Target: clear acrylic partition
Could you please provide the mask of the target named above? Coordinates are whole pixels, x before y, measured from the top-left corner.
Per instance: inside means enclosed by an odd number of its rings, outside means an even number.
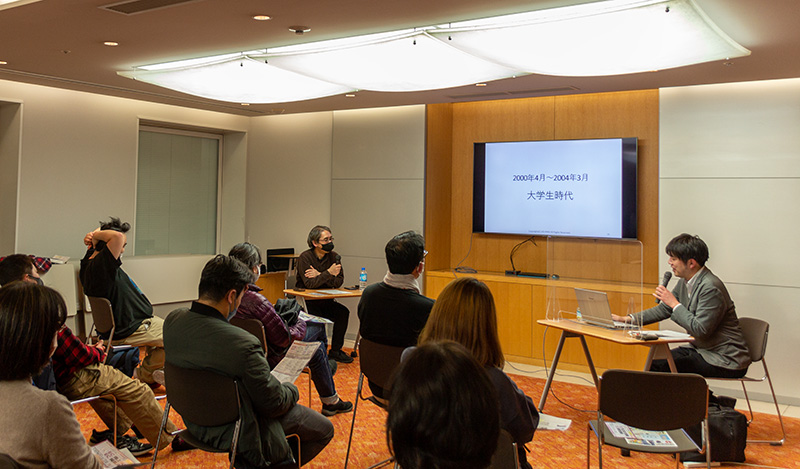
[[[567,319],[575,319],[578,307],[574,288],[581,288],[607,292],[612,313],[622,316],[640,311],[653,305],[644,303],[653,297],[647,292],[643,292],[643,244],[637,240],[582,239],[558,237],[547,237],[547,247],[546,318],[554,320]]]

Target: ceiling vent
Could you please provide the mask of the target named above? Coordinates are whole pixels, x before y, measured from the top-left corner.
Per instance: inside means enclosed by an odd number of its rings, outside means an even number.
[[[129,0],[131,1],[120,2],[99,7],[99,8],[112,11],[118,13],[128,15],[133,15],[180,5],[183,4],[196,2],[201,0]]]

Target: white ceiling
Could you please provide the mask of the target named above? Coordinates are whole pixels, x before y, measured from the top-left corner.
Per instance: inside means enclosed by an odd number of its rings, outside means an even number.
[[[733,39],[753,52],[749,57],[648,73],[593,78],[532,75],[488,83],[487,87],[470,86],[414,93],[359,92],[355,98],[336,96],[301,102],[244,106],[190,96],[118,76],[117,71],[148,64],[422,26],[583,3],[588,0],[194,0],[126,16],[100,7],[120,2],[113,0],[41,0],[0,11],[0,62],[0,79],[24,82],[251,116],[414,104],[467,101],[669,87],[676,86],[800,77],[800,0],[695,0],[711,19]],[[312,31],[300,37],[287,29],[296,24],[310,27]],[[256,14],[272,15],[272,21],[261,22],[251,19]],[[139,0],[151,4],[175,2],[181,0]],[[119,47],[103,46],[104,41],[118,41]]]

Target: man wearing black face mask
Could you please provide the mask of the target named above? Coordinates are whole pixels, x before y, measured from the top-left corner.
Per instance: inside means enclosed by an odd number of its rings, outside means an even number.
[[[297,261],[296,287],[310,289],[337,288],[342,286],[344,278],[344,273],[340,262],[341,256],[333,251],[334,245],[330,227],[318,225],[311,229],[307,239],[309,249],[300,254]],[[315,300],[307,301],[308,313],[332,320],[334,325],[330,351],[327,356],[337,361],[344,363],[350,363],[354,360],[341,350],[349,320],[349,311],[347,307],[331,299],[332,300]]]

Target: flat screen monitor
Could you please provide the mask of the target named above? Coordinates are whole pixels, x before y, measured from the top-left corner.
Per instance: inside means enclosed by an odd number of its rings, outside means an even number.
[[[473,232],[486,233],[616,239],[636,239],[637,232],[637,138],[606,138],[600,139],[500,142],[474,143]]]

